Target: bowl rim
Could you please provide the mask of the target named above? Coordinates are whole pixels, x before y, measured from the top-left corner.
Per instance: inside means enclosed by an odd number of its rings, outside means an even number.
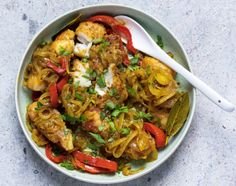
[[[27,53],[31,47],[36,38],[49,26],[53,23],[66,16],[69,14],[85,9],[89,8],[102,7],[115,7],[132,9],[138,12],[143,14],[159,23],[163,27],[165,28],[178,44],[188,65],[189,70],[193,73],[192,67],[190,63],[186,52],[183,47],[181,43],[177,38],[175,34],[172,33],[168,27],[155,17],[143,11],[138,8],[131,7],[127,5],[118,4],[114,3],[102,3],[95,5],[89,5],[77,8],[67,11],[64,13],[51,20],[36,33],[27,46],[19,64],[16,78],[15,91],[15,103],[17,114],[18,119],[20,123],[20,125],[27,140],[36,153],[46,162],[55,169],[60,172],[68,176],[77,180],[89,183],[102,184],[112,184],[121,183],[133,180],[141,177],[147,174],[155,169],[166,161],[170,156],[174,154],[174,153],[183,141],[191,125],[196,106],[196,89],[192,86],[192,98],[191,102],[192,104],[191,109],[188,116],[189,124],[186,128],[184,132],[180,137],[179,141],[176,144],[168,153],[163,159],[159,161],[159,164],[152,167],[148,169],[146,168],[139,173],[130,176],[124,177],[119,180],[90,180],[89,178],[81,177],[76,177],[68,173],[68,171],[58,167],[57,165],[52,162],[44,155],[39,151],[38,147],[34,144],[27,131],[24,123],[21,117],[18,102],[18,89],[21,85],[19,81],[20,73]]]

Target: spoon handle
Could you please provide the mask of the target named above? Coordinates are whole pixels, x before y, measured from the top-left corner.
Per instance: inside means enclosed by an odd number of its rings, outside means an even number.
[[[175,71],[179,73],[181,75],[187,80],[195,87],[208,97],[210,100],[220,107],[226,111],[231,112],[235,109],[234,105],[224,98],[219,94],[211,88],[205,83],[197,77],[187,70],[173,59],[167,54],[157,46],[155,46],[157,50],[153,52],[149,51],[148,54],[162,61],[171,68]]]

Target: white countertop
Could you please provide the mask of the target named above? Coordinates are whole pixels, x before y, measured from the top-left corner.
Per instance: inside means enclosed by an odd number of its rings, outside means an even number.
[[[236,0],[230,0],[161,0],[139,0],[115,0],[111,1],[89,0],[42,0],[38,1],[28,0],[24,1],[18,0],[0,0],[0,7],[0,80],[0,186],[7,186],[30,185],[34,186],[57,185],[81,185],[85,186],[92,185],[77,181],[62,174],[47,165],[31,148],[21,130],[16,114],[14,98],[14,90],[16,74],[20,60],[28,44],[36,32],[51,20],[66,11],[85,5],[111,2],[130,5],[141,9],[159,19],[176,34],[186,50],[192,65],[195,74],[205,81],[212,87],[236,104]],[[232,113],[227,113],[221,110],[205,98],[202,94],[198,92],[196,110],[191,127],[183,143],[170,159],[157,169],[147,175],[123,185],[165,185],[169,186],[176,185],[213,185],[236,186],[236,110]]]

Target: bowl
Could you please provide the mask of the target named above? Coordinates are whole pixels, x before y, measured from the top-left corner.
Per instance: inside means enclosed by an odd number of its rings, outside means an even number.
[[[44,148],[38,147],[31,138],[31,134],[26,125],[26,107],[31,101],[30,91],[23,87],[24,74],[27,64],[31,62],[31,57],[38,44],[43,40],[48,39],[52,36],[66,24],[78,16],[79,13],[86,17],[96,14],[108,14],[113,16],[120,15],[127,15],[139,22],[155,40],[157,35],[162,36],[165,46],[165,51],[171,51],[174,55],[176,60],[188,70],[192,71],[188,58],[185,51],[180,43],[172,33],[159,21],[155,18],[137,9],[121,5],[110,4],[108,5],[97,5],[80,8],[70,11],[53,20],[37,33],[28,46],[20,63],[19,69],[16,81],[15,98],[17,113],[21,127],[29,143],[41,158],[48,163],[48,164],[64,174],[76,179],[86,182],[101,184],[109,184],[129,181],[140,177],[159,167],[163,163],[172,155],[182,142],[190,126],[195,108],[196,97],[194,88],[184,79],[181,76],[177,75],[176,79],[181,85],[182,89],[188,90],[190,97],[190,111],[187,119],[183,127],[176,136],[172,138],[167,147],[159,152],[159,156],[157,160],[145,164],[145,169],[142,171],[136,174],[128,176],[123,176],[122,174],[108,175],[94,175],[82,172],[66,170],[66,169],[52,162],[46,157]]]

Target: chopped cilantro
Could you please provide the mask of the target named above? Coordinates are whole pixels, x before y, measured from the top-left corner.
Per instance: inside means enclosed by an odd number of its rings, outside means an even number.
[[[118,95],[118,90],[117,89],[112,87],[109,91],[109,95],[111,96],[115,96]]]
[[[101,76],[97,78],[97,84],[98,84],[100,88],[105,88],[106,87],[105,78],[103,74]]]
[[[86,120],[85,116],[81,115],[78,119],[78,117],[71,116],[67,114],[62,114],[61,116],[63,120],[68,122],[73,125],[77,123],[81,123],[85,121],[86,121]]]
[[[76,99],[80,101],[83,101],[84,99],[82,95],[76,92],[75,95]]]
[[[98,44],[103,42],[106,41],[102,38],[96,38],[98,39],[94,39],[93,42],[94,44]]]
[[[43,105],[41,102],[37,102],[37,108],[36,106],[35,110],[39,110]]]
[[[113,121],[109,120],[108,121],[108,122],[111,128],[111,131],[114,132],[116,131],[115,125]]]
[[[88,143],[87,147],[93,150],[99,150],[99,147],[97,145],[90,143]]]
[[[130,71],[134,71],[139,69],[140,67],[137,65],[129,65],[128,68]]]
[[[73,82],[73,78],[71,78],[68,80],[68,84],[72,84]]]
[[[83,75],[81,76],[87,79],[90,79],[90,77],[86,75]]]
[[[79,87],[80,81],[76,81],[74,84],[75,89],[77,89]]]
[[[106,115],[104,112],[100,112],[100,117],[102,120],[105,119]]]
[[[138,112],[137,118],[142,119],[143,118],[149,121],[151,121],[153,117],[150,113]]]
[[[110,110],[114,110],[116,106],[112,101],[108,101],[105,105],[105,109]]]
[[[157,39],[156,43],[158,44],[160,48],[163,48],[164,46],[164,44],[161,36],[159,35],[157,35]]]
[[[132,58],[130,60],[131,65],[137,65],[139,61],[139,55],[137,54]]]
[[[121,128],[120,133],[124,135],[128,135],[130,132],[130,128]]]
[[[98,52],[99,52],[103,51],[106,47],[110,45],[110,42],[105,40],[100,44],[99,48]]]
[[[96,92],[96,91],[93,87],[89,87],[87,91],[88,91],[89,94],[95,94]]]
[[[100,125],[98,128],[99,131],[103,131],[104,127],[104,125]]]
[[[114,110],[111,114],[111,116],[116,117],[121,113],[127,113],[128,111],[128,107],[127,106],[123,106],[123,107],[118,108]]]
[[[135,96],[136,94],[136,90],[135,89],[131,87],[127,87],[127,89],[128,93],[132,96]]]
[[[87,63],[88,61],[88,57],[83,57],[82,60],[82,62]]]
[[[66,168],[68,170],[74,170],[75,168],[72,163],[68,162],[64,162],[59,164],[61,165],[59,166]]]
[[[59,55],[67,56],[71,54],[71,52],[67,51],[61,46],[59,46]]]
[[[103,144],[105,144],[105,140],[98,134],[90,132],[89,133],[90,135],[100,143]]]

